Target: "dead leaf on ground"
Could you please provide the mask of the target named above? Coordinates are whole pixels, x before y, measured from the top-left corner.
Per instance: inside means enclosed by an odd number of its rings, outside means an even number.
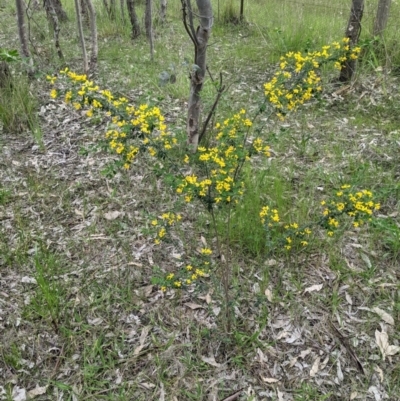
[[[107,212],[104,214],[104,218],[107,220],[114,220],[118,218],[119,216],[123,215],[123,212],[117,211],[109,211],[111,212]]]
[[[394,325],[394,320],[392,316],[390,314],[383,310],[377,307],[375,307],[371,309],[371,310],[380,316],[382,320],[391,325]]]
[[[400,346],[390,345],[389,344],[388,334],[384,331],[381,332],[377,330],[375,332],[375,336],[376,342],[381,352],[384,361],[386,356],[392,356],[396,354],[400,351]]]

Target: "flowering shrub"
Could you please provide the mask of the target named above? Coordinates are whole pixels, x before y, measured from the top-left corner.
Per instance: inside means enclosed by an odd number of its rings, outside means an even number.
[[[333,236],[335,231],[342,225],[341,220],[346,216],[352,220],[352,225],[357,228],[372,220],[374,211],[379,210],[380,208],[380,204],[373,201],[373,195],[371,191],[365,189],[360,191],[356,191],[352,190],[351,186],[346,184],[342,186],[340,190],[336,192],[334,199],[327,201],[322,201],[321,204],[324,208],[322,215],[321,226],[326,229],[329,236]]]
[[[185,202],[190,202],[196,198],[200,199],[206,206],[207,210],[211,212],[214,205],[237,203],[244,192],[244,183],[240,178],[240,173],[244,163],[250,159],[252,155],[259,154],[270,157],[270,147],[264,143],[263,139],[258,137],[250,139],[248,135],[253,123],[246,117],[246,112],[243,108],[239,113],[221,123],[217,123],[215,127],[216,132],[215,143],[207,147],[199,147],[197,153],[191,156],[185,155],[184,163],[194,162],[204,174],[203,179],[192,172],[188,173],[178,182],[176,192],[184,195]]]
[[[259,214],[260,220],[264,227],[266,235],[266,244],[271,253],[281,250],[289,251],[291,250],[304,248],[308,245],[312,231],[309,225],[307,225],[300,227],[298,223],[294,222],[290,223],[282,223],[277,209],[272,209],[268,206],[263,206]]]
[[[322,91],[321,80],[318,71],[322,65],[333,62],[334,68],[340,70],[344,62],[349,59],[357,59],[361,51],[360,47],[355,47],[351,49],[349,43],[349,38],[343,38],[341,42],[333,42],[331,45],[323,46],[321,50],[303,54],[300,52],[290,52],[281,57],[278,71],[274,75],[272,79],[264,85],[264,92],[267,99],[277,111],[277,115],[281,120],[288,113],[312,98],[313,94]]]
[[[214,212],[226,205],[228,212],[228,239],[230,227],[229,221],[231,211],[245,193],[245,184],[241,177],[243,166],[255,155],[270,157],[270,149],[261,136],[251,136],[253,122],[247,115],[244,109],[214,126],[215,136],[207,146],[198,146],[198,153],[185,155],[183,160],[178,152],[173,151],[178,145],[176,137],[168,131],[164,118],[159,108],[144,104],[137,107],[124,97],[117,97],[107,90],[101,89],[84,75],[78,75],[67,68],[57,77],[47,77],[53,87],[50,93],[51,98],[61,98],[77,110],[81,110],[89,118],[105,116],[109,120],[104,139],[108,149],[118,156],[116,164],[128,170],[140,152],[155,160],[164,159],[159,165],[167,176],[170,171],[175,172],[172,180],[176,193],[181,195],[187,203],[200,199],[212,217],[217,240],[218,254],[223,260]],[[337,69],[349,58],[356,59],[360,51],[359,47],[350,50],[348,38],[323,47],[321,51],[306,53],[289,53],[280,59],[280,69],[264,87],[266,100],[275,108],[277,116],[282,119],[285,114],[295,109],[321,90],[321,79],[317,72],[322,65],[332,61]],[[334,200],[326,203],[323,215],[317,224],[327,229],[329,237],[340,224],[339,218],[345,215],[352,218],[355,227],[364,223],[379,206],[372,201],[369,190],[353,193],[344,185]],[[272,253],[280,249],[287,251],[306,247],[311,239],[313,223],[300,226],[297,222],[282,223],[277,210],[264,206],[260,213],[261,222],[265,228],[267,246]],[[159,275],[152,280],[164,291],[168,288],[187,288],[209,273],[212,260],[212,249],[203,246],[194,256],[185,257],[177,271]],[[171,231],[183,219],[179,213],[169,211],[150,220],[148,232],[154,244],[158,245],[171,238]],[[230,267],[227,262],[223,281],[227,303],[228,299]]]
[[[277,209],[272,209],[268,206],[263,206],[259,214],[261,223],[263,224],[266,234],[266,244],[270,252],[300,250],[307,247],[314,232],[314,227],[318,226],[326,230],[327,236],[332,237],[339,228],[345,226],[349,219],[355,229],[366,223],[371,221],[374,216],[374,211],[379,210],[381,204],[373,202],[373,195],[371,191],[367,190],[353,191],[350,185],[346,184],[341,186],[340,190],[336,192],[334,198],[327,201],[322,201],[323,210],[321,216],[317,216],[315,221],[306,223],[300,226],[297,222],[289,223],[282,223]]]
[[[177,145],[177,140],[167,129],[164,118],[158,107],[151,107],[146,104],[135,107],[124,97],[115,97],[109,90],[102,90],[84,75],[78,75],[67,68],[60,72],[61,77],[67,80],[66,85],[73,88],[66,90],[52,88],[50,95],[53,99],[64,94],[63,100],[71,105],[77,110],[86,109],[86,117],[92,117],[99,113],[104,113],[110,120],[108,129],[105,134],[105,139],[110,150],[120,156],[116,163],[118,167],[129,169],[136,156],[140,152],[145,152],[153,158],[164,158],[167,151],[171,149]],[[53,85],[56,83],[57,77],[47,76],[48,81]]]

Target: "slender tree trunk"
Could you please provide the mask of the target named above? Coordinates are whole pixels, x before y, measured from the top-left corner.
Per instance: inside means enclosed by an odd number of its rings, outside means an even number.
[[[60,22],[64,22],[68,20],[68,18],[67,14],[63,8],[62,5],[61,0],[50,0],[52,4],[58,19]]]
[[[188,103],[187,130],[188,140],[188,144],[192,147],[192,151],[196,152],[199,141],[200,130],[201,100],[201,93],[205,78],[206,70],[206,53],[208,40],[210,36],[213,23],[213,16],[211,2],[210,0],[196,0],[199,16],[200,25],[195,31],[193,23],[193,14],[190,0],[182,0],[184,22],[186,30],[194,44],[195,48],[194,67],[190,74],[190,93]]]
[[[350,16],[345,35],[346,38],[347,36],[350,40],[350,46],[353,47],[357,45],[359,37],[361,30],[361,20],[363,15],[364,7],[364,0],[352,0],[352,4]],[[353,76],[355,72],[356,64],[356,60],[350,59],[351,60],[346,60],[341,70],[339,80],[341,82],[349,82]]]
[[[389,15],[389,12],[391,4],[391,0],[379,0],[377,12],[376,17],[374,23],[374,36],[382,36],[382,34],[386,27]]]
[[[24,58],[28,59],[30,58],[30,54],[27,37],[25,21],[25,9],[24,5],[23,0],[16,0],[17,15],[18,31],[21,48],[21,52]]]
[[[244,0],[240,0],[240,15],[239,17],[240,21],[243,21],[244,15]]]
[[[61,60],[65,60],[60,46],[59,39],[60,26],[58,17],[54,4],[52,0],[44,0],[44,6],[46,11],[46,15],[48,20],[52,27],[53,31],[55,46],[58,56]]]
[[[33,76],[34,71],[33,64],[33,60],[30,53],[27,36],[24,12],[25,14],[25,6],[23,0],[16,0],[17,16],[18,31],[21,48],[21,53],[24,58],[28,61],[28,75]]]
[[[131,24],[132,28],[132,39],[134,39],[140,35],[140,26],[138,17],[136,13],[135,8],[134,0],[126,0],[127,2],[127,6]]]
[[[145,19],[145,25],[146,35],[149,42],[150,48],[150,56],[152,62],[154,59],[154,40],[153,31],[152,10],[152,0],[146,0]]]
[[[90,61],[90,69],[93,73],[95,71],[97,67],[98,51],[97,28],[96,19],[96,13],[92,0],[84,0],[87,2],[88,10],[89,10],[90,24],[91,35],[92,49]]]
[[[160,0],[160,20],[162,24],[166,22],[167,6],[167,0]]]
[[[80,2],[80,12],[83,19],[83,21],[86,26],[90,26],[90,21],[89,12],[86,0],[79,0]]]
[[[87,55],[85,42],[84,38],[82,22],[81,13],[81,7],[80,0],[75,0],[75,7],[77,19],[77,23],[79,36],[81,44],[82,53],[83,61],[83,65],[84,73],[87,73],[89,69]]]

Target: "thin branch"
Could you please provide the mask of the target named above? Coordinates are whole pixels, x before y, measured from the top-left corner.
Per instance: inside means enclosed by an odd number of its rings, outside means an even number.
[[[210,111],[203,125],[203,127],[199,135],[199,143],[200,143],[207,129],[207,127],[213,115],[222,95],[226,88],[224,84],[224,86],[222,86],[222,73],[220,73],[220,83],[217,94],[216,98]]]
[[[192,32],[190,29],[187,23],[187,19],[188,13],[187,15],[186,9],[187,5],[185,0],[182,0],[182,4],[183,22],[184,26],[186,31],[188,35],[192,41],[196,50],[198,43],[195,35],[195,33],[193,37]]]
[[[189,14],[188,12],[189,23],[189,27],[191,31],[192,35],[195,40],[196,45],[198,45],[197,37],[196,32],[194,27],[193,18],[193,13],[190,0],[185,0],[185,2],[188,8]]]

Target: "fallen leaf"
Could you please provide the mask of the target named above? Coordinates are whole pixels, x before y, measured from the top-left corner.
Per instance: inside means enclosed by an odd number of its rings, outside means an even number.
[[[142,330],[139,341],[139,346],[134,349],[133,355],[136,356],[138,355],[145,346],[145,342],[146,340],[151,327],[149,326],[145,326]]]
[[[382,369],[378,366],[374,366],[374,369],[376,373],[377,373],[381,383],[382,383],[384,379],[384,375]]]
[[[222,365],[216,362],[214,356],[209,357],[203,356],[201,358],[202,361],[207,363],[215,367],[219,367]]]
[[[314,362],[310,371],[310,377],[315,377],[316,373],[317,374],[319,370],[320,357],[317,357]]]
[[[33,398],[39,395],[45,394],[47,390],[48,386],[45,386],[41,387],[37,387],[33,389],[28,392],[28,398]]]
[[[117,219],[121,214],[122,216],[122,212],[118,211],[111,211],[104,214],[104,218],[107,220],[113,220]]]
[[[33,284],[37,284],[37,283],[36,279],[32,277],[24,276],[23,278],[22,276],[21,282],[24,283]]]
[[[272,292],[268,287],[265,291],[265,296],[266,296],[268,301],[271,302],[272,302],[273,298],[273,296]]]
[[[279,382],[279,379],[271,378],[266,378],[262,377],[262,380],[265,382],[270,384]]]
[[[400,351],[400,347],[399,346],[389,345],[388,336],[388,334],[384,331],[380,332],[376,329],[375,334],[376,342],[381,352],[383,360],[385,360],[385,357],[394,355]]]
[[[204,306],[195,303],[190,303],[190,302],[183,304],[193,310],[202,309],[203,307]]]
[[[371,310],[380,316],[382,320],[391,325],[394,325],[394,320],[392,316],[390,314],[383,310],[377,307],[375,307]]]
[[[320,285],[314,285],[309,287],[304,290],[304,293],[316,291],[320,291],[323,287],[323,284],[318,284]]]
[[[90,319],[88,318],[87,320],[90,325],[96,326],[100,325],[103,321],[103,319],[99,317],[100,318]]]
[[[12,394],[12,400],[15,401],[25,401],[27,398],[26,390],[17,386],[16,385],[13,389]]]
[[[366,264],[369,269],[373,268],[372,267],[372,264],[369,258],[365,253],[360,253],[361,257]]]
[[[342,382],[344,378],[343,373],[341,368],[341,364],[339,359],[337,359],[337,377],[340,383],[341,382]]]
[[[213,301],[212,300],[210,293],[207,293],[206,297],[205,298],[207,304],[209,304]]]

